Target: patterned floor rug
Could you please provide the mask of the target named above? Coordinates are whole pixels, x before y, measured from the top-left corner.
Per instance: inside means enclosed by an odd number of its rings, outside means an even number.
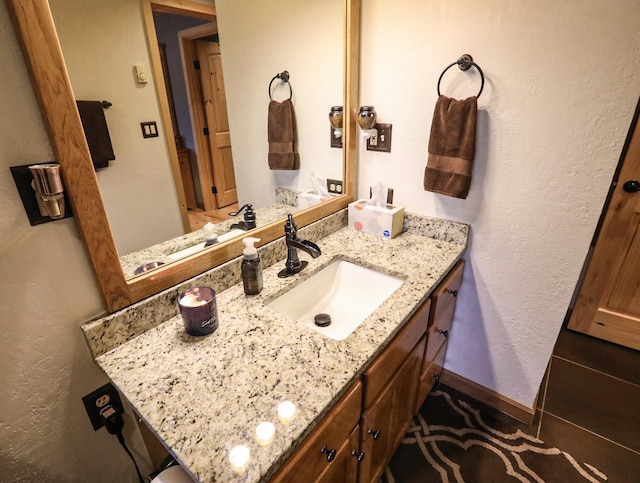
[[[607,481],[607,476],[589,464],[577,461],[569,454],[560,449],[546,446],[542,441],[522,431],[520,423],[507,423],[484,415],[465,400],[451,394],[458,394],[443,386],[430,394],[417,416],[381,479],[381,483],[445,482],[470,483],[535,482],[547,483],[600,482]]]

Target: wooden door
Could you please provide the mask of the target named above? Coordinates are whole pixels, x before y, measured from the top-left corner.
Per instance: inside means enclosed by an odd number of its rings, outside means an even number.
[[[202,41],[196,41],[202,84],[203,97],[205,108],[206,122],[209,133],[208,138],[212,162],[213,179],[215,184],[215,194],[218,208],[224,207],[237,202],[237,194],[229,128],[225,90],[224,86],[220,50],[220,45],[214,42]]]
[[[603,220],[601,229],[567,328],[635,349],[640,351],[640,129],[637,124],[638,111],[631,130],[619,175]],[[639,180],[637,186],[629,182],[633,180]]]

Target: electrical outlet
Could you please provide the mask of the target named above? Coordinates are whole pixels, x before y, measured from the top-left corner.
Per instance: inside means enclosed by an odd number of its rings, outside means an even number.
[[[343,194],[343,188],[342,181],[339,180],[327,179],[327,188],[329,193],[336,194]]]
[[[122,414],[124,411],[120,397],[116,389],[111,383],[108,383],[103,386],[90,393],[82,398],[86,410],[93,427],[94,431],[96,431],[104,425],[100,414],[102,410],[109,406],[111,406],[117,413]]]

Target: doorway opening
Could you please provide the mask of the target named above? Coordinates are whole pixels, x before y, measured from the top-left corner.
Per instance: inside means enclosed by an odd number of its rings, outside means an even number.
[[[223,76],[220,46],[215,12],[212,7],[204,7],[195,11],[171,2],[151,3],[152,19],[152,30],[148,26],[150,43],[154,71],[158,82],[161,74],[164,86],[158,83],[159,97],[167,138],[173,141],[169,147],[176,190],[180,204],[185,232],[197,230],[209,221],[215,223],[229,219],[228,213],[237,210],[237,196]],[[157,57],[153,52],[157,45]],[[171,154],[175,146],[175,155]]]

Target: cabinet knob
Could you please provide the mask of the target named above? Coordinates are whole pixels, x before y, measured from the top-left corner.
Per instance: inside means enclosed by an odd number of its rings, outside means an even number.
[[[443,335],[446,339],[447,338],[449,334],[448,330],[438,330],[438,333]]]
[[[440,376],[437,374],[431,374],[432,378],[437,382],[439,381]]]
[[[459,291],[455,290],[446,289],[446,292],[452,295],[454,298],[457,297],[458,292]]]
[[[336,449],[329,449],[325,446],[323,446],[322,450],[321,448],[321,453],[326,454],[327,462],[332,462],[335,458],[337,452]]]
[[[381,434],[379,430],[375,430],[369,429],[368,432],[368,434],[372,435],[373,439],[376,440],[380,437],[380,433]]]
[[[356,457],[358,463],[362,461],[364,461],[363,460],[365,456],[364,452],[360,451],[361,452],[353,451],[351,452],[352,456]]]

